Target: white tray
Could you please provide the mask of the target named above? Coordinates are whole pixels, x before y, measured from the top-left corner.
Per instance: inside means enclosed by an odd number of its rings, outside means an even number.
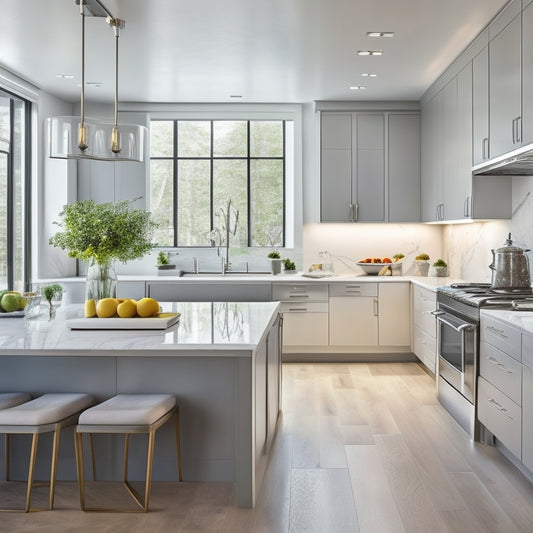
[[[0,313],[0,318],[19,317],[23,317],[24,315],[24,311],[22,310],[18,310],[20,311],[8,312],[4,312]]]
[[[142,318],[138,317],[132,318],[120,318],[116,317],[112,318],[82,318],[70,319],[66,321],[67,327],[71,329],[87,329],[91,330],[108,329],[139,329],[143,330],[152,329],[165,329],[179,322],[180,313],[162,313],[161,315],[153,317]]]

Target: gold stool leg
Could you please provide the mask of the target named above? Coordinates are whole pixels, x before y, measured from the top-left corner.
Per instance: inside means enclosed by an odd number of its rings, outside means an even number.
[[[33,434],[32,443],[30,457],[30,461],[28,474],[26,499],[25,512],[29,512],[30,508],[31,497],[31,493],[34,480],[35,467],[39,436],[38,432]]]
[[[92,467],[93,481],[95,481],[97,477],[96,476],[96,468],[95,453],[94,440],[94,436],[91,432],[89,435],[90,439],[91,455]]]
[[[128,467],[129,445],[129,435],[127,432],[124,437],[124,465],[123,476],[123,480],[126,484],[128,477]]]
[[[76,431],[74,432],[75,444],[75,450],[78,481],[80,501],[80,506],[83,511],[85,511],[85,495],[83,459],[83,455],[82,434]]]
[[[55,489],[57,466],[58,459],[61,431],[61,427],[56,427],[53,438],[53,445],[52,458],[50,478],[49,501],[49,509],[52,510],[54,501]]]
[[[155,442],[155,431],[151,431],[149,435],[148,451],[146,471],[145,495],[144,502],[144,512],[148,511],[149,502],[151,486],[152,475],[153,459],[154,448]]]
[[[179,410],[178,406],[174,419],[176,438],[177,457],[178,467],[179,481],[182,481],[182,471],[181,452],[180,429]]]

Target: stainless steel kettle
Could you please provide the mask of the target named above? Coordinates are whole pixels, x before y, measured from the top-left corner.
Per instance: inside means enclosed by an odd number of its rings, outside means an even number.
[[[506,245],[496,250],[492,249],[493,261],[489,267],[492,271],[492,275],[491,288],[497,290],[531,290],[531,283],[529,261],[527,254],[530,250],[513,245],[510,232],[506,244]]]

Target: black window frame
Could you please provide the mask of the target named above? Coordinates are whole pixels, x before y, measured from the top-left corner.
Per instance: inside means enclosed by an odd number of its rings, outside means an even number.
[[[6,241],[7,245],[6,255],[7,261],[7,289],[13,291],[15,279],[15,255],[14,251],[15,245],[14,230],[15,226],[14,221],[15,212],[14,193],[14,146],[13,133],[15,129],[15,101],[22,102],[24,110],[24,137],[22,141],[25,147],[23,164],[25,172],[23,178],[24,196],[22,200],[24,213],[22,221],[24,227],[23,258],[23,273],[22,288],[24,292],[30,290],[31,282],[31,206],[32,198],[31,194],[32,176],[32,121],[31,117],[32,107],[31,101],[0,87],[0,95],[10,99],[10,134],[8,151],[0,149],[1,153],[7,154],[7,197],[6,201],[7,217],[7,237]]]
[[[199,119],[183,118],[152,118],[149,122],[172,122],[173,141],[172,146],[173,152],[172,156],[150,156],[150,161],[154,160],[173,161],[172,169],[173,175],[173,220],[174,232],[172,245],[162,245],[157,248],[205,248],[210,246],[189,246],[178,243],[178,160],[210,160],[210,230],[214,230],[214,201],[213,186],[214,162],[222,160],[246,160],[247,174],[247,248],[258,247],[252,245],[252,231],[250,222],[251,208],[250,202],[251,182],[251,162],[255,160],[275,160],[282,161],[282,188],[283,192],[282,205],[283,215],[281,244],[275,247],[280,248],[285,247],[286,241],[286,147],[286,123],[287,119],[255,119],[231,118],[209,119],[203,118]],[[234,156],[214,157],[214,126],[215,122],[246,122],[247,134],[247,156]],[[210,122],[210,157],[178,157],[178,122]],[[282,156],[276,157],[250,157],[250,122],[280,122],[282,126]]]

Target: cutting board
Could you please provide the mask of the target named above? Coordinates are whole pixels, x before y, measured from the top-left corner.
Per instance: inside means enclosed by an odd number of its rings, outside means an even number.
[[[116,317],[110,318],[79,318],[66,320],[67,327],[71,329],[86,329],[90,330],[127,329],[125,330],[136,329],[144,330],[153,329],[165,329],[179,322],[180,313],[162,313],[157,316],[144,318],[137,317],[133,318],[120,318]]]

